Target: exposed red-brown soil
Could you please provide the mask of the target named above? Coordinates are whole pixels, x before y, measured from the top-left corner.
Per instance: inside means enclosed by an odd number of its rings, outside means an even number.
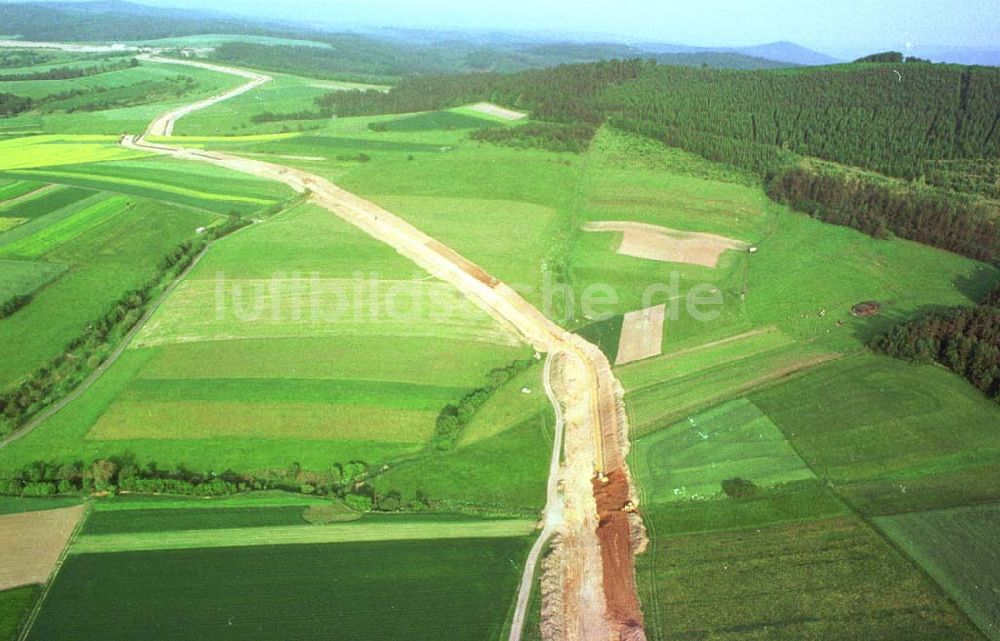
[[[605,596],[609,615],[618,631],[620,639],[638,640],[645,639],[641,606],[637,597],[634,568],[633,547],[629,514],[632,508],[631,493],[627,476],[620,470],[614,470],[604,478],[595,478],[593,482],[595,498],[599,515],[598,537],[601,545]]]

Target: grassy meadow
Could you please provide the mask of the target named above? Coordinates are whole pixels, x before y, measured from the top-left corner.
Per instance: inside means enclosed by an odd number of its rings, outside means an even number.
[[[915,559],[969,615],[987,638],[994,640],[1000,638],[1000,631],[996,623],[1000,618],[1000,603],[996,600],[1000,590],[1000,562],[992,539],[1000,522],[1000,504],[990,504],[924,512],[910,513],[877,518],[876,523],[892,540]]]

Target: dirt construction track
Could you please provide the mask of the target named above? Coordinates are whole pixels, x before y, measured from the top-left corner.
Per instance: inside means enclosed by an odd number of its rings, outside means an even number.
[[[311,173],[270,163],[219,153],[188,149],[147,142],[143,137],[127,136],[121,141],[125,147],[206,163],[281,182],[300,193],[310,192],[312,201],[393,248],[435,276],[457,287],[465,296],[520,335],[524,341],[555,359],[548,380],[565,425],[564,461],[559,469],[561,491],[550,481],[550,499],[562,500],[558,510],[550,505],[545,512],[545,529],[554,535],[553,554],[545,565],[544,631],[546,639],[573,641],[601,641],[644,638],[635,590],[632,551],[639,546],[618,523],[629,520],[621,509],[632,495],[625,458],[628,442],[622,388],[613,374],[610,363],[597,347],[557,326],[513,290],[470,261],[389,212]],[[614,479],[615,501],[602,501],[603,514],[599,513],[593,480],[598,471]],[[159,119],[168,134],[177,118],[196,109],[175,111]],[[514,626],[510,639],[518,641],[521,631]],[[250,91],[259,78],[239,88]],[[228,70],[244,78],[249,72]],[[601,534],[605,520],[613,526]],[[227,97],[245,92],[238,89]]]

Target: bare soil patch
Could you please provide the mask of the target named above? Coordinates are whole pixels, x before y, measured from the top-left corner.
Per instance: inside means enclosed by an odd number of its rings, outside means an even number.
[[[642,310],[626,314],[623,323],[616,365],[621,365],[661,355],[666,309],[666,305],[662,304]]]
[[[596,232],[618,232],[624,234],[616,252],[623,255],[657,261],[699,265],[712,268],[716,268],[721,255],[728,250],[743,250],[748,248],[748,243],[712,234],[679,231],[655,225],[641,223],[608,221],[587,223],[583,231]]]
[[[0,591],[28,585],[44,583],[50,575],[84,511],[83,505],[61,509],[0,516],[0,547],[5,551],[0,558]]]
[[[513,121],[524,119],[528,117],[525,113],[507,109],[491,103],[476,103],[467,107],[474,111],[506,120]]]
[[[600,520],[597,532],[602,554],[603,583],[609,616],[617,627],[620,638],[645,639],[642,610],[636,592],[631,526],[629,514],[633,511],[630,486],[627,475],[621,470],[614,470],[603,479],[595,479],[592,483]]]

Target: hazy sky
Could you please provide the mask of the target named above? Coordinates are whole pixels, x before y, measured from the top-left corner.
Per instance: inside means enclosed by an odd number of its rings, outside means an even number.
[[[861,48],[901,48],[907,45],[943,45],[996,46],[1000,41],[1000,0],[604,0],[599,2],[574,0],[504,0],[489,2],[478,0],[266,0],[138,0],[152,5],[214,8],[222,11],[384,26],[521,29],[615,34],[634,39],[647,39],[693,45],[745,45],[777,40],[792,40],[802,44],[834,50]]]

